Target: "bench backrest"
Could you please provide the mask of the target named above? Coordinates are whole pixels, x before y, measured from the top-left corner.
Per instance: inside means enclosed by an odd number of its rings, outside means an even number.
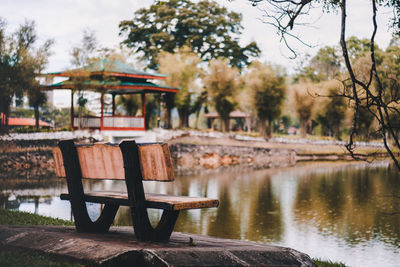
[[[119,146],[117,145],[106,143],[94,143],[96,144],[80,145],[76,145],[82,174],[82,178],[97,179],[125,179],[125,174],[122,154]],[[142,174],[143,180],[154,181],[174,181],[174,175],[171,156],[167,143],[150,143],[148,144],[138,144],[140,167]],[[64,166],[63,157],[60,148],[56,147],[53,150],[56,173],[58,177],[66,177]]]

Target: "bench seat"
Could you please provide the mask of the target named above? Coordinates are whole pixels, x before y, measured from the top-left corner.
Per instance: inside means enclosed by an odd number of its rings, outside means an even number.
[[[218,200],[206,198],[197,197],[179,196],[160,194],[155,194],[145,193],[145,200],[146,208],[162,209],[164,210],[175,211],[191,209],[207,208],[218,207]],[[92,192],[88,191],[90,192],[85,192],[84,196],[86,202],[108,204],[116,204],[122,206],[130,206],[127,193],[126,192],[110,191],[98,191]],[[61,194],[60,198],[63,200],[70,200],[70,194]]]

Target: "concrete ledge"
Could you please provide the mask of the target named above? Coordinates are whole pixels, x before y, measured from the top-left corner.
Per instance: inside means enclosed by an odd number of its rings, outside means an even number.
[[[102,265],[158,266],[315,266],[309,256],[293,249],[250,242],[174,232],[169,243],[153,243],[137,241],[131,227],[113,227],[109,233],[101,234],[77,233],[73,227],[47,226],[14,226],[0,225],[0,249],[19,249],[40,252],[63,258],[68,258],[85,264]],[[194,239],[192,244],[190,238]]]

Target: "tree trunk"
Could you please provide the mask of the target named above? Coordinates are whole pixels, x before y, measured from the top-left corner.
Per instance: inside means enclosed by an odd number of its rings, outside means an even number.
[[[340,125],[336,125],[334,128],[334,135],[337,140],[340,140]]]
[[[305,138],[307,134],[307,129],[308,121],[304,121],[304,120],[300,122],[300,134],[302,138]]]
[[[196,113],[195,128],[196,129],[198,129],[198,125],[199,119],[200,111],[197,111]]]
[[[171,109],[169,108],[167,108],[166,111],[166,121],[164,123],[164,127],[167,129],[171,129],[172,127]]]
[[[0,134],[7,134],[8,132],[8,118],[10,111],[9,113],[9,108],[8,106],[8,111],[3,113],[2,115],[3,115],[1,119],[0,130]]]
[[[221,117],[222,121],[222,132],[229,132],[229,128],[230,124],[229,126],[230,122],[229,117],[227,118],[222,119]]]
[[[268,124],[266,126],[266,121],[262,120],[260,122],[260,134],[265,140],[269,140],[271,138],[272,134],[272,121],[268,120]]]
[[[165,104],[165,106],[167,110],[166,123],[165,121],[166,127],[164,128],[171,129],[172,127],[172,119],[171,112],[175,105],[175,94],[171,93],[165,93],[164,97],[163,95],[163,100]]]
[[[268,140],[266,128],[266,122],[262,120],[260,120],[259,123],[259,132],[262,137],[267,140]]]
[[[178,109],[179,119],[179,127],[182,128],[189,128],[189,112],[184,108],[180,108],[182,109]]]
[[[36,130],[39,130],[39,116],[40,118],[39,110],[39,106],[35,105],[34,108],[35,124]]]

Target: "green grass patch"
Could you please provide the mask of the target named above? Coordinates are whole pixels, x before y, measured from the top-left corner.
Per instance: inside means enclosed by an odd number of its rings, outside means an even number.
[[[2,209],[0,207],[0,224],[15,225],[74,225],[74,223],[70,221],[38,215],[26,212],[17,211]]]
[[[343,263],[339,262],[333,262],[329,260],[323,260],[319,258],[312,258],[313,262],[319,267],[345,267],[347,266]]]
[[[83,266],[82,264],[76,263],[66,260],[62,260],[51,256],[45,255],[35,252],[30,252],[10,250],[0,250],[0,266],[14,267],[29,266],[64,267],[74,267]]]

